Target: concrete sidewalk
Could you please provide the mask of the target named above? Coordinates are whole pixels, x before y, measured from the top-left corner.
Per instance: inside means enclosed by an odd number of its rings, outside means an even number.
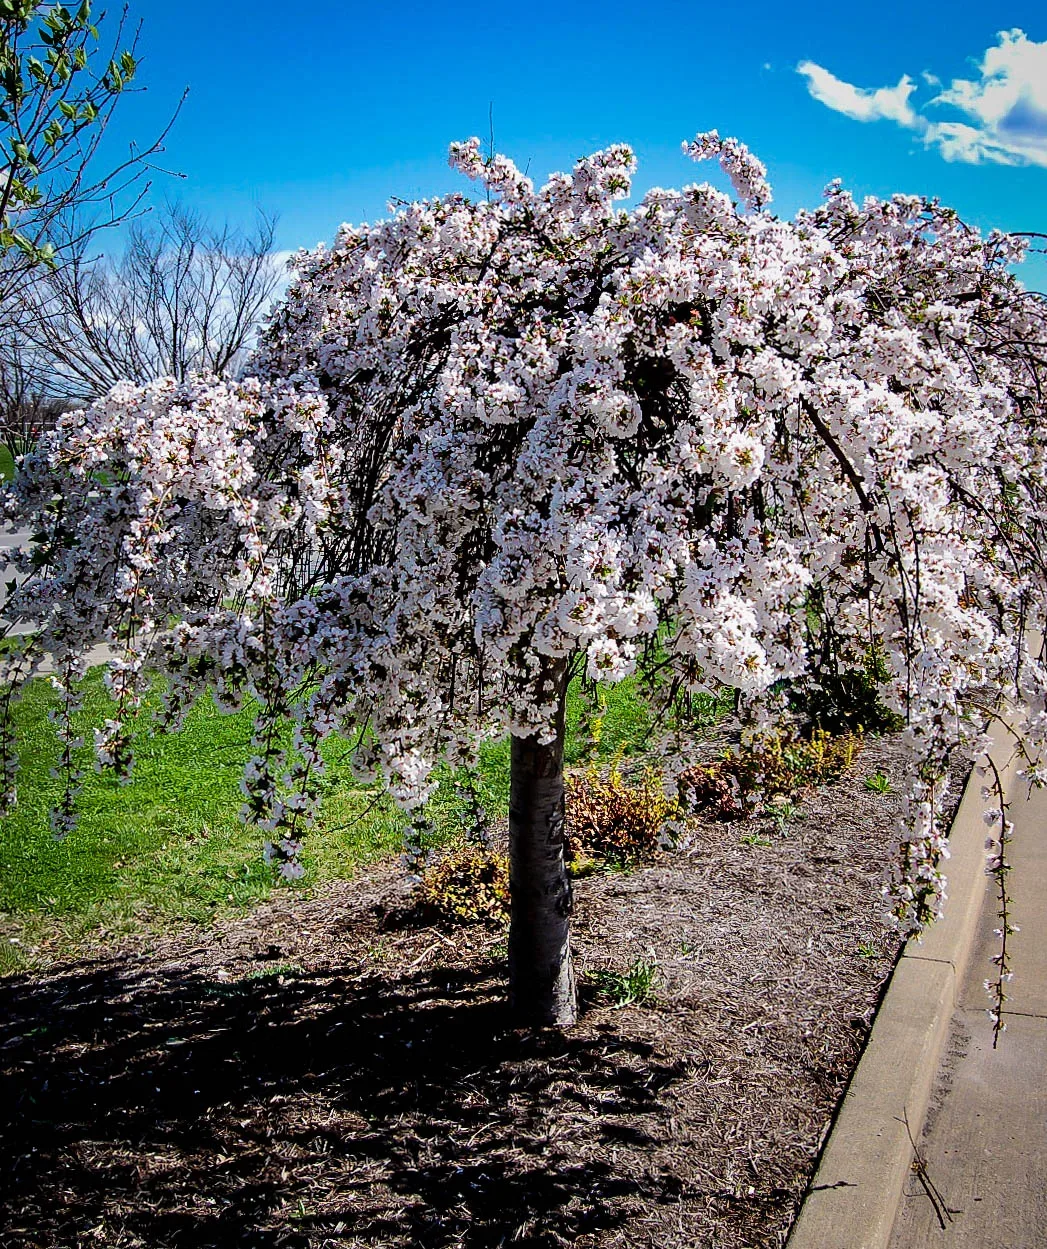
[[[925,1126],[917,1140],[927,1179],[940,1195],[946,1211],[939,1215],[917,1171],[911,1173],[893,1229],[888,1249],[928,1249],[940,1245],[956,1249],[1044,1249],[1047,1245],[1047,791],[1041,789],[1028,798],[1020,782],[1011,781],[1011,815],[1016,827],[1009,849],[1014,922],[1021,930],[1012,939],[1014,980],[1004,1015],[1007,1025],[996,1050],[992,1049],[992,1026],[986,1012],[989,1002],[983,983],[995,970],[990,960],[998,945],[992,930],[999,925],[994,888],[987,889],[975,943],[953,1014],[948,1042],[940,1062]]]
[[[86,651],[86,660],[88,668],[106,663],[120,653],[115,648],[105,644],[99,644]],[[36,673],[37,676],[48,676],[55,671],[51,656],[47,654]]]

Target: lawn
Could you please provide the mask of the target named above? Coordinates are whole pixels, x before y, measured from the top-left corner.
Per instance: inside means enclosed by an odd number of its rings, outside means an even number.
[[[207,922],[219,913],[247,908],[281,887],[308,891],[327,881],[353,875],[358,865],[395,852],[401,844],[405,819],[375,787],[361,787],[351,775],[348,743],[332,738],[324,750],[328,766],[319,824],[306,840],[305,879],[295,886],[279,885],[261,855],[262,835],[238,822],[240,775],[250,751],[251,712],[221,715],[208,699],[192,711],[180,733],[156,734],[150,714],[159,699],[159,688],[143,713],[136,736],[134,778],[125,786],[88,768],[79,801],[80,825],[66,840],[54,841],[47,816],[59,793],[59,784],[50,774],[58,749],[48,711],[56,696],[46,680],[32,684],[16,712],[22,761],[18,807],[3,823],[0,839],[0,924],[17,934],[0,941],[0,970],[24,967],[28,950],[42,941],[74,941],[95,932],[124,933],[172,922]],[[641,751],[651,722],[631,680],[605,691],[600,715],[575,685],[568,699],[568,765]],[[483,749],[478,790],[494,820],[508,815],[509,745],[503,740]],[[451,774],[445,772],[429,812],[435,840],[450,838],[461,828],[462,799]],[[90,741],[92,728],[106,717],[108,700],[98,668],[87,677],[79,730]]]
[[[15,467],[13,455],[10,450],[6,445],[0,444],[0,480],[9,480],[13,478],[15,473]]]

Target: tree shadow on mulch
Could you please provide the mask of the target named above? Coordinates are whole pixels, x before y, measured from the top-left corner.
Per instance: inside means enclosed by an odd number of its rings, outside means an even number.
[[[681,1181],[643,1166],[643,1152],[664,1113],[664,1097],[688,1073],[685,1064],[657,1061],[649,1044],[619,1036],[608,1024],[566,1034],[514,1032],[508,1022],[500,973],[491,963],[359,974],[359,968],[304,974],[271,972],[225,983],[179,966],[158,969],[123,958],[67,968],[43,981],[22,977],[0,982],[0,1229],[0,1243],[6,1246],[236,1246],[572,1244],[611,1229],[653,1203],[677,1200]],[[587,1135],[603,1134],[606,1151],[572,1151],[570,1123],[584,1121]]]
[[[95,957],[0,980],[0,1249],[277,1249],[539,1246],[591,1249],[781,1249],[893,965],[897,941],[881,932],[879,882],[901,796],[870,791],[862,777],[899,771],[901,743],[867,743],[858,766],[832,788],[808,794],[789,820],[756,815],[742,827],[696,826],[678,849],[631,873],[598,874],[577,882],[572,941],[582,987],[607,971],[620,976],[642,956],[658,968],[654,1001],[620,1010],[595,999],[569,1033],[513,1031],[504,1004],[504,934],[477,926],[449,931],[403,922],[408,887],[395,863],[381,864],[305,899],[283,891],[244,914],[199,927],[137,933],[91,951]]]

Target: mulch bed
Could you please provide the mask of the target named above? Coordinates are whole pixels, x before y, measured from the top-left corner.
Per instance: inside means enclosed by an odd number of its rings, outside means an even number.
[[[578,1026],[564,1034],[513,1031],[504,1004],[504,933],[480,927],[447,931],[401,922],[407,886],[397,866],[384,865],[302,901],[285,892],[243,917],[0,981],[0,1246],[75,1249],[374,1246],[631,1246],[752,1249],[783,1245],[834,1112],[860,1053],[898,947],[882,926],[879,882],[899,799],[866,790],[862,778],[877,770],[898,774],[899,744],[871,741],[842,782],[810,796],[784,828],[768,818],[697,826],[686,844],[639,871],[589,877],[576,883],[575,949],[584,1007]],[[627,968],[640,955],[658,963],[655,1004],[615,1009],[586,982],[586,972]]]

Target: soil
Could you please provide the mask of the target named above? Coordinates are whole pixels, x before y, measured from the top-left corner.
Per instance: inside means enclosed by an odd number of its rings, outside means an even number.
[[[53,1249],[379,1246],[542,1246],[752,1249],[783,1245],[898,952],[883,924],[880,880],[900,800],[862,785],[870,773],[899,774],[900,744],[871,741],[842,782],[808,796],[793,817],[697,825],[682,845],[638,871],[591,876],[577,882],[574,944],[584,1006],[579,1025],[565,1033],[514,1031],[504,1006],[505,933],[481,927],[445,930],[404,922],[408,886],[397,865],[384,864],[303,901],[283,892],[245,916],[153,940],[98,949],[93,956],[0,982],[0,1245]],[[595,970],[624,971],[640,956],[657,963],[654,1001],[618,1009],[595,989]]]

